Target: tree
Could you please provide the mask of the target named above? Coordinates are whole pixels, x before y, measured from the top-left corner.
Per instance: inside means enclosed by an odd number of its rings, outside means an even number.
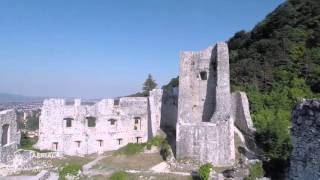
[[[149,95],[149,91],[150,91],[157,87],[157,84],[153,78],[151,74],[149,74],[147,79],[146,80],[143,85],[143,95],[144,93],[147,97]]]

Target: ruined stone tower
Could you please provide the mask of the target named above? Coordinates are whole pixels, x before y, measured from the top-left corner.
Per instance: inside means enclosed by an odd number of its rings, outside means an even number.
[[[204,50],[199,52],[182,52],[180,63],[179,88],[178,117],[177,128],[177,145],[176,150],[178,159],[188,158],[201,163],[209,162],[216,166],[227,166],[232,165],[235,161],[234,138],[234,128],[231,110],[231,101],[229,69],[229,57],[227,43],[217,43],[214,47],[211,46]]]

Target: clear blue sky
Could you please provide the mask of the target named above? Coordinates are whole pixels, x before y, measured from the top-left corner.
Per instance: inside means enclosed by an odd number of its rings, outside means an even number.
[[[200,50],[217,41],[226,41],[236,32],[242,29],[249,30],[280,4],[284,1],[282,0],[146,0],[30,0],[0,0],[0,92],[4,92],[32,96],[69,97],[97,98],[106,97],[114,97],[134,93],[141,90],[142,84],[146,78],[148,73],[152,74],[160,86],[167,83],[171,78],[178,75],[179,51],[184,50]]]

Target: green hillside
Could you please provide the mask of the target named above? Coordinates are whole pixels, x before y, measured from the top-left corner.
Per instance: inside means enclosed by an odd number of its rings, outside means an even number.
[[[255,126],[257,127],[257,141],[266,154],[271,160],[267,165],[270,172],[277,174],[270,174],[276,177],[279,170],[284,168],[289,155],[291,146],[289,137],[290,117],[291,110],[298,100],[305,98],[319,97],[320,89],[320,0],[289,0],[278,7],[275,11],[271,13],[250,32],[240,31],[235,34],[228,42],[230,51],[231,82],[233,90],[241,90],[246,91],[249,97],[251,108],[251,112]]]

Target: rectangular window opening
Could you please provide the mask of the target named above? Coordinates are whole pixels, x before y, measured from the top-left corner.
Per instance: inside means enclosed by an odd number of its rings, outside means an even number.
[[[141,130],[141,117],[134,117],[134,130]]]
[[[114,102],[114,106],[118,106],[120,104],[120,100],[119,99],[115,99]]]
[[[75,141],[78,148],[80,148],[81,144],[81,141]]]
[[[58,142],[53,142],[52,146],[53,144],[53,149],[52,147],[53,151],[57,151],[58,149]]]
[[[99,148],[100,147],[104,146],[103,145],[103,140],[97,140]]]
[[[75,119],[71,118],[64,118],[64,119],[66,122],[66,127],[72,127],[72,121]]]
[[[120,139],[117,139],[118,143],[118,145],[121,145],[122,143],[122,138],[118,138]]]
[[[141,139],[141,137],[136,137],[136,143],[140,143]]]
[[[202,71],[201,70],[200,75],[201,80],[207,80],[207,72],[206,71]]]
[[[95,127],[96,125],[96,117],[88,117],[86,118],[88,122],[88,127]]]
[[[111,126],[112,125],[116,125],[116,121],[118,120],[112,119],[109,120]]]

